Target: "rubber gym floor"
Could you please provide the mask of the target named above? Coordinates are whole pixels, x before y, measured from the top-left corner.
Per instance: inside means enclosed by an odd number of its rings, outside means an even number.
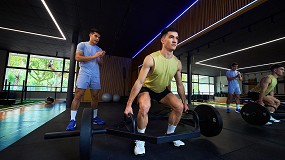
[[[112,135],[103,134],[95,135],[93,137],[92,159],[97,160],[159,160],[163,159],[168,160],[237,160],[266,160],[270,159],[277,160],[284,160],[285,142],[285,122],[277,123],[270,126],[255,126],[248,124],[241,118],[240,114],[235,113],[233,107],[230,113],[225,113],[224,108],[215,107],[222,116],[224,125],[222,131],[218,136],[212,137],[206,137],[202,136],[197,138],[183,140],[186,144],[184,147],[178,148],[168,143],[160,144],[156,144],[146,143],[146,155],[143,157],[138,157],[133,154],[134,143],[133,140]],[[64,131],[70,118],[70,110],[65,108],[65,103],[58,103],[50,106],[38,107],[31,109],[27,109],[19,114],[5,118],[0,121],[0,156],[0,160],[13,160],[17,159],[26,160],[79,160],[79,137],[74,137],[44,140],[44,134],[48,132],[55,132]],[[109,127],[122,121],[123,117],[124,104],[118,103],[100,103],[99,108],[99,116],[106,121],[106,126],[92,126],[95,127]],[[167,121],[150,121],[146,132],[149,133],[157,132],[162,134],[166,131]],[[87,103],[82,103],[77,116],[77,127],[80,128],[80,121],[83,108],[91,106]],[[178,125],[177,130],[183,129],[184,126]]]

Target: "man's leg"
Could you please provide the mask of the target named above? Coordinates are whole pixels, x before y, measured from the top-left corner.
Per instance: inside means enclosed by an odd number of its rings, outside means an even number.
[[[232,102],[233,94],[232,95],[229,91],[227,98],[226,105],[227,109],[226,107],[226,112],[229,113],[230,111],[229,106],[230,108],[230,103]]]
[[[96,124],[102,125],[105,124],[105,121],[101,120],[98,116],[98,108],[99,94],[99,90],[91,90],[90,88],[91,96],[91,107],[93,110],[93,123]]]
[[[171,107],[172,109],[169,115],[168,125],[167,134],[171,134],[174,133],[177,126],[181,118],[183,110],[183,103],[172,93],[170,93],[165,96],[165,97],[160,100],[161,103]],[[183,142],[179,140],[175,140],[177,141],[173,141],[174,145],[178,147],[181,146],[185,145],[184,142]]]
[[[137,117],[137,129],[138,133],[144,134],[148,123],[148,112],[150,108],[151,104],[151,100],[150,96],[148,92],[143,92],[138,95],[138,97],[139,109]],[[145,142],[143,141],[136,140],[136,145],[134,149],[134,151],[135,155],[144,155],[145,153]]]
[[[238,94],[236,94],[234,95],[236,103],[236,107],[235,111],[238,113],[240,113],[240,95]]]
[[[273,107],[267,107],[267,109],[268,109],[270,113],[274,113],[278,106],[277,105],[275,101],[278,100],[280,104],[280,101],[274,97],[272,96],[265,96],[263,99],[265,105],[271,106]],[[271,116],[270,117],[270,121],[273,122],[279,122],[281,121],[274,118]]]
[[[78,108],[80,104],[81,98],[83,97],[85,90],[86,89],[82,89],[76,88],[75,91],[75,95],[71,105],[71,116],[70,121],[66,129],[68,131],[70,131],[75,130],[76,124],[76,117]]]

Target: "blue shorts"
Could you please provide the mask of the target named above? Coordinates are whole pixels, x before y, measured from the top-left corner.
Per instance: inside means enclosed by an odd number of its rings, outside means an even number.
[[[234,86],[236,87],[229,86],[228,89],[228,94],[241,94],[241,92],[239,86]]]
[[[91,90],[97,90],[101,89],[100,84],[100,79],[97,75],[96,77],[94,76],[89,75],[79,74],[77,78],[76,87],[80,89],[87,89],[88,86]]]

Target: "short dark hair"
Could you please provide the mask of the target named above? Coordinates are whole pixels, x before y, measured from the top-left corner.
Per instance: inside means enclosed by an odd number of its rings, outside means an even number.
[[[270,66],[270,69],[273,73],[274,69],[281,67],[284,67],[284,65],[280,64],[272,64],[274,65]]]
[[[100,34],[100,31],[96,28],[90,28],[90,34],[94,33],[95,32],[99,34]]]
[[[233,66],[238,65],[238,63],[236,62],[234,62],[230,65]]]
[[[178,30],[174,29],[176,28],[170,27],[169,27],[165,28],[165,29],[161,31],[161,38],[169,32],[177,32],[178,34]]]

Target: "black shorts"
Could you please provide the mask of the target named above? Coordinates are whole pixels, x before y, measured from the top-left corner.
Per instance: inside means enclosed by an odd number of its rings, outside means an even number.
[[[259,92],[255,92],[249,91],[248,94],[248,96],[251,100],[256,101],[259,99]]]
[[[162,98],[164,98],[167,94],[172,93],[167,87],[164,91],[163,91],[159,93],[157,93],[146,87],[142,87],[139,93],[148,92],[150,96],[150,98],[155,100],[159,102]]]

